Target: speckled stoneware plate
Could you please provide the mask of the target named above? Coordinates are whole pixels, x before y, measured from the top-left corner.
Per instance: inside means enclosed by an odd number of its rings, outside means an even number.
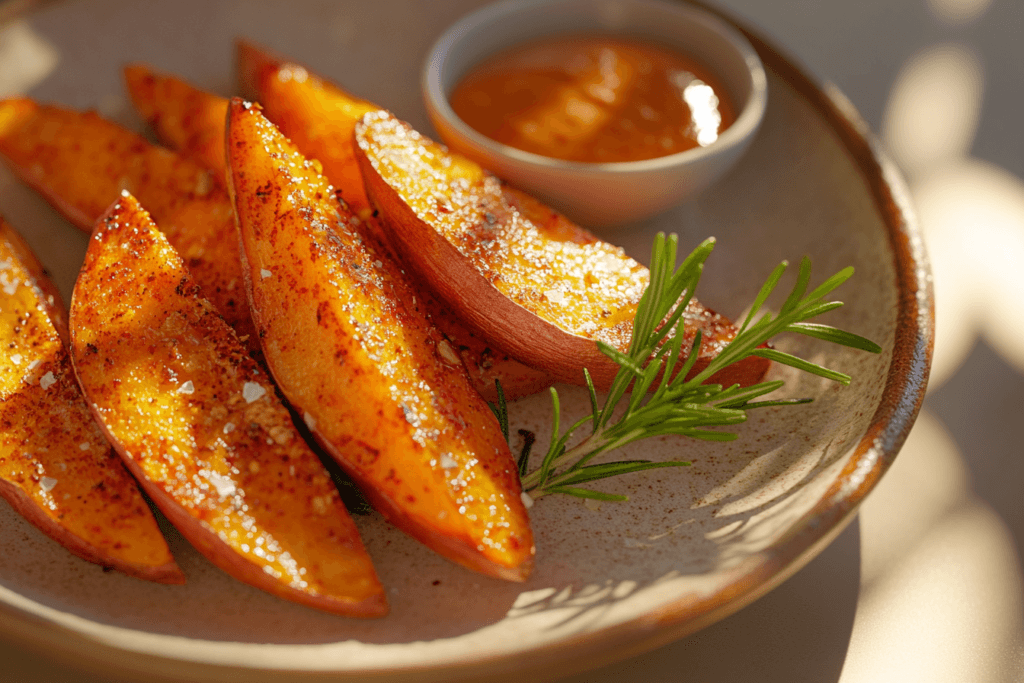
[[[628,455],[693,460],[690,469],[658,470],[610,481],[608,488],[631,495],[630,503],[589,506],[575,499],[545,497],[531,510],[537,538],[537,570],[526,584],[505,583],[475,575],[433,555],[372,515],[358,521],[388,591],[393,613],[377,622],[343,619],[288,603],[229,579],[167,528],[170,544],[189,581],[182,587],[154,585],[109,572],[73,557],[0,503],[0,637],[133,677],[188,681],[351,679],[396,681],[545,680],[644,651],[697,630],[753,601],[796,571],[836,536],[893,460],[918,411],[930,362],[933,312],[928,268],[902,185],[843,96],[810,80],[772,46],[751,35],[769,73],[768,116],[747,156],[713,191],[652,221],[617,234],[631,254],[644,259],[655,230],[677,231],[686,245],[715,234],[719,241],[698,294],[705,304],[736,317],[777,262],[811,255],[819,279],[851,264],[858,272],[837,294],[848,304],[827,321],[878,341],[885,352],[876,357],[801,338],[778,339],[778,346],[851,374],[856,380],[845,388],[776,368],[772,375],[789,380],[786,395],[814,397],[812,405],[758,412],[730,444],[708,444],[668,438],[637,444]],[[38,5],[0,33],[0,87],[74,107],[91,108],[141,129],[122,92],[120,68],[127,61],[145,61],[226,95],[232,91],[232,39],[242,35],[283,51],[427,131],[419,90],[420,62],[435,37],[475,2],[260,2],[92,0]],[[5,172],[0,175],[0,211],[25,235],[68,296],[87,240]],[[513,426],[534,429],[543,443],[550,407],[545,395],[511,405]],[[586,395],[568,387],[563,394],[572,414],[585,410]]]

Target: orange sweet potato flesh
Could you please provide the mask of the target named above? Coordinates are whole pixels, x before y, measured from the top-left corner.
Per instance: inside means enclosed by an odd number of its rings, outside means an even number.
[[[628,348],[636,309],[649,277],[647,269],[625,255],[621,249],[601,241],[521,192],[511,191],[475,163],[426,138],[384,111],[365,115],[355,129],[359,160],[369,196],[380,212],[390,238],[404,258],[469,325],[521,362],[545,370],[561,381],[582,384],[586,367],[599,389],[610,385],[618,365],[599,352],[595,341],[601,340],[623,351]],[[701,371],[736,332],[729,320],[693,301],[687,309],[684,348],[690,346],[697,328],[702,331],[702,343],[691,375]],[[769,362],[753,356],[727,367],[708,380],[715,383],[750,385],[762,379]]]
[[[70,321],[74,365],[88,402],[122,458],[156,504],[187,539],[212,562],[239,580],[289,600],[333,613],[359,617],[377,617],[388,612],[383,591],[353,523],[326,469],[295,429],[271,382],[199,289],[180,258],[133,197],[123,196],[97,224],[73,296]]]
[[[132,64],[124,68],[126,88],[137,111],[147,122],[161,142],[170,148],[178,151],[216,172],[218,178],[222,178],[226,167],[224,144],[224,129],[227,106],[227,99],[199,89],[179,79],[156,73],[144,64]]]
[[[411,303],[416,295],[393,263],[382,256],[364,232],[366,228],[334,194],[314,163],[307,161],[254,106],[234,100],[228,110],[228,152],[230,185],[237,212],[251,305],[268,364],[284,395],[304,416],[313,434],[389,520],[442,555],[484,574],[511,580],[525,580],[532,566],[534,547],[515,464],[493,415],[472,387],[462,365],[440,347],[442,339]]]
[[[118,198],[122,190],[128,190],[146,206],[186,263],[210,300],[255,353],[259,351],[243,291],[233,215],[222,181],[202,166],[171,151],[153,145],[137,135],[91,112],[83,113],[40,104],[24,97],[0,101],[0,155],[15,173],[38,192],[77,227],[87,233],[110,204]]]
[[[0,343],[5,351],[0,355],[0,495],[30,522],[74,554],[89,561],[141,578],[164,583],[184,583],[184,576],[175,563],[153,515],[136,484],[102,434],[80,392],[66,347],[66,314],[58,295],[31,251],[13,229],[0,218]]]
[[[307,158],[315,158],[323,165],[324,173],[341,192],[341,196],[353,212],[365,220],[373,214],[356,161],[352,137],[355,124],[364,114],[381,109],[376,105],[356,97],[312,73],[302,66],[279,57],[251,43],[239,41],[236,47],[236,68],[242,95],[261,104],[266,116],[288,137]]]
[[[376,220],[371,214],[354,154],[352,132],[356,121],[367,111],[376,111],[377,106],[360,100],[294,64],[277,58],[249,43],[239,43],[238,63],[244,90],[257,93],[253,98],[264,102],[265,112],[306,157],[321,161],[324,173],[353,210],[374,227]],[[198,89],[173,76],[159,73],[143,65],[131,65],[125,69],[125,82],[137,111],[150,123],[161,142],[213,170],[220,177],[224,175],[224,118],[227,100]],[[448,348],[462,359],[478,391],[489,401],[496,401],[495,380],[499,380],[509,400],[534,393],[553,383],[549,375],[521,364],[495,349],[467,328],[425,289],[420,287],[419,305],[448,339]]]

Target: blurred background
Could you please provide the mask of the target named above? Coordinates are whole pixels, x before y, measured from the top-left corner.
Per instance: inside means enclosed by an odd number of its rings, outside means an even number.
[[[818,558],[774,592],[737,614],[693,636],[649,654],[566,680],[577,683],[700,681],[787,683],[1024,682],[1024,305],[1024,79],[1024,1],[1007,0],[717,0],[719,4],[787,52],[817,78],[834,84],[851,100],[904,172],[925,236],[935,278],[937,333],[935,361],[925,407],[903,451],[851,526]],[[97,683],[103,680],[0,643],[0,682]],[[16,22],[0,30],[0,54],[8,59],[23,52],[39,62],[40,78],[50,69],[29,31]],[[27,86],[0,72],[0,93],[20,91]],[[0,2],[0,22],[19,4]]]

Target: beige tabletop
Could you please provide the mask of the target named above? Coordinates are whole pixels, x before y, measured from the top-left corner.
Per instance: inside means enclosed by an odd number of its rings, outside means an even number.
[[[868,0],[856,2],[793,0],[724,0],[723,4],[783,46],[812,72],[834,83],[853,101],[906,174],[927,241],[935,277],[937,337],[934,371],[922,414],[896,462],[861,509],[858,519],[812,563],[769,595],[731,617],[685,639],[645,655],[566,680],[581,683],[697,681],[714,682],[1005,682],[1024,681],[1024,410],[1024,140],[1019,127],[1024,117],[1023,44],[1024,5],[1017,0]],[[109,681],[9,643],[0,643],[0,682],[46,683]],[[10,36],[0,35],[0,50],[11,48]]]

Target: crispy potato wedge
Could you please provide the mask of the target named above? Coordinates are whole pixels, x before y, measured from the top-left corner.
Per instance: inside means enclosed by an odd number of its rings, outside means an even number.
[[[70,318],[73,362],[86,398],[115,447],[156,504],[189,541],[213,563],[240,580],[291,601],[346,616],[377,617],[388,612],[383,591],[359,535],[323,465],[298,434],[267,375],[245,351],[236,335],[204,297],[180,258],[136,200],[126,193],[97,224],[73,296]]]
[[[260,103],[266,115],[296,146],[306,158],[317,159],[323,166],[324,172],[353,212],[365,220],[370,217],[372,211],[355,158],[352,137],[355,124],[364,114],[381,109],[377,105],[358,98],[310,72],[302,66],[279,57],[251,43],[240,41],[236,43],[236,69],[242,96]]]
[[[404,259],[466,323],[509,354],[532,367],[541,368],[562,381],[583,385],[585,367],[600,389],[610,384],[619,366],[598,351],[596,339],[624,351],[628,348],[635,311],[648,280],[648,271],[620,249],[601,241],[521,192],[510,191],[473,162],[424,137],[386,111],[367,114],[355,128],[359,159],[369,197],[378,209],[389,236]],[[736,331],[728,320],[694,301],[687,309],[684,348],[691,343],[696,330],[701,328],[703,341],[691,375],[700,372]],[[758,382],[768,369],[769,361],[752,356],[717,373],[708,382],[747,385]]]
[[[444,556],[486,575],[524,581],[532,566],[534,547],[515,464],[493,415],[470,384],[462,365],[439,347],[441,339],[424,317],[400,303],[415,296],[395,265],[378,253],[360,220],[336,197],[316,164],[306,160],[254,106],[236,100],[229,106],[228,153],[230,186],[237,213],[251,305],[268,363],[285,396],[304,415],[312,433],[363,489],[370,501],[394,524]]]
[[[227,99],[199,89],[179,79],[155,72],[143,64],[132,64],[124,68],[126,87],[135,108],[148,124],[162,143],[216,172],[219,179],[223,177],[226,166],[224,146],[224,129],[227,106]]]
[[[15,172],[80,229],[88,233],[108,206],[119,197],[122,190],[128,190],[148,207],[209,298],[229,323],[258,355],[259,349],[242,288],[241,272],[233,213],[222,181],[207,169],[168,150],[152,145],[137,135],[90,112],[82,113],[38,104],[24,97],[0,101],[0,155]]]
[[[171,584],[183,583],[185,579],[173,559],[153,515],[136,484],[102,434],[80,392],[68,356],[66,314],[59,296],[26,244],[9,225],[0,218],[0,342],[5,350],[0,356],[0,495],[39,529],[80,558],[144,579]]]
[[[350,202],[350,208],[363,207],[363,218],[374,226],[354,155],[352,128],[362,113],[378,109],[375,105],[362,102],[295,65],[275,58],[259,48],[245,43],[239,43],[239,66],[247,83],[246,89],[260,91],[259,99],[266,98],[283,131],[306,157],[321,160],[325,174]],[[223,141],[227,100],[202,91],[174,77],[156,72],[143,65],[133,65],[125,69],[125,80],[133,102],[141,115],[149,121],[161,142],[212,169],[221,177],[224,172]],[[447,338],[448,349],[459,356],[469,372],[477,390],[489,401],[496,401],[495,381],[499,380],[508,399],[529,395],[549,386],[554,380],[546,373],[530,368],[493,349],[488,343],[473,333],[427,291],[417,287],[415,302]]]

